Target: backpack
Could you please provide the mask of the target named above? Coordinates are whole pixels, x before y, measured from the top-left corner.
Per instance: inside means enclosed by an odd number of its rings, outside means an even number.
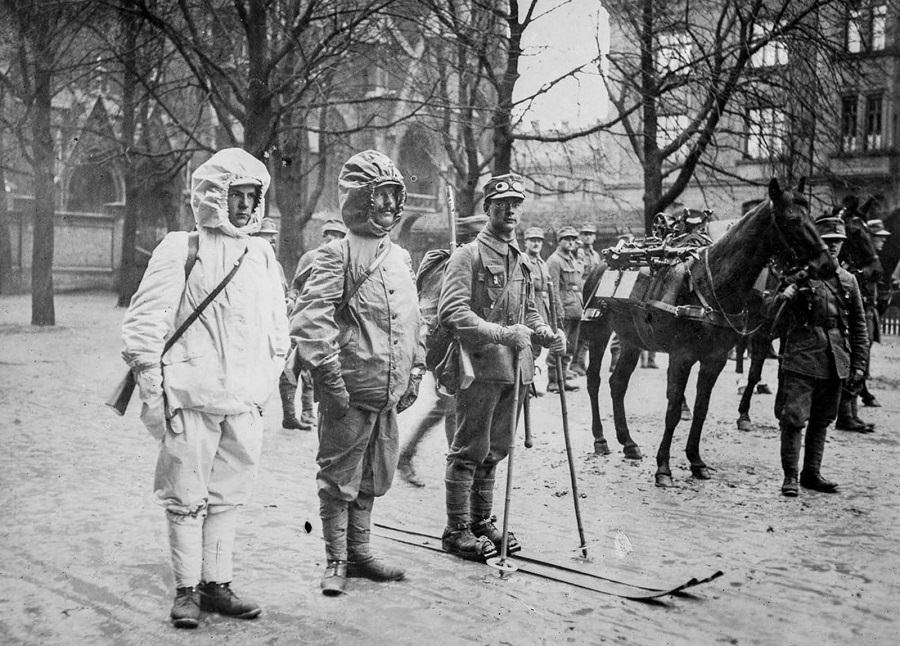
[[[419,307],[426,329],[424,342],[426,351],[425,364],[427,369],[433,371],[445,356],[453,338],[452,332],[441,324],[438,318],[438,305],[445,272],[451,253],[446,249],[429,250],[423,258],[416,275],[416,283]]]

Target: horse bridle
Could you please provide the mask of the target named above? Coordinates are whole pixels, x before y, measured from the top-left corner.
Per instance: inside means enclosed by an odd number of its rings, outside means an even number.
[[[709,267],[708,256],[709,247],[704,247],[702,254],[702,259],[709,285],[710,295],[730,328],[735,332],[743,336],[749,336],[760,330],[766,323],[765,318],[756,327],[749,331],[746,329],[747,311],[746,305],[737,314],[730,314],[723,308],[715,290],[713,278]],[[770,214],[777,238],[783,249],[787,250],[793,260],[797,260],[797,254],[789,243],[787,237],[781,228],[776,217],[774,208],[770,208]],[[695,292],[702,305],[709,311],[714,311],[698,289]],[[737,328],[731,321],[731,317],[742,317],[745,323],[742,330]],[[809,273],[809,262],[798,269]],[[827,247],[823,244],[819,251],[827,251]],[[773,201],[769,200],[770,206]]]

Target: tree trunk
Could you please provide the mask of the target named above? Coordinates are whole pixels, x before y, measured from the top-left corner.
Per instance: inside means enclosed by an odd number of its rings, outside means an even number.
[[[35,12],[32,23],[34,52],[34,100],[32,120],[34,183],[33,253],[32,258],[32,313],[31,324],[36,325],[55,325],[53,276],[55,192],[54,175],[55,154],[51,126],[51,93],[53,59],[48,22],[42,12]]]
[[[6,194],[4,190],[0,194],[0,294],[6,294],[15,293],[18,289],[18,282],[13,274],[12,263],[12,249],[10,235],[10,221],[8,213],[8,203]],[[0,162],[0,190],[5,188],[5,174],[4,165]],[[0,109],[2,109],[2,90],[0,90]],[[4,159],[1,149],[0,151],[0,160]]]
[[[277,187],[276,198],[281,215],[279,259],[290,281],[298,260],[304,250],[302,237],[304,220],[301,207],[306,201],[307,179],[303,171],[305,151],[301,143],[305,133],[301,132],[292,136],[285,134],[282,143],[273,153],[273,180]]]
[[[514,87],[519,77],[518,64],[522,52],[521,43],[523,27],[518,21],[518,15],[512,11],[507,21],[510,30],[506,63],[506,67],[497,90],[498,95],[497,102],[493,115],[493,141],[494,155],[493,168],[494,176],[510,172],[513,146],[512,117]]]
[[[138,190],[134,159],[129,159],[129,150],[134,144],[136,117],[135,92],[137,84],[136,70],[137,58],[136,50],[137,42],[137,18],[129,12],[124,11],[119,14],[122,22],[124,38],[123,43],[122,137],[123,165],[125,169],[125,202],[121,249],[121,260],[118,287],[118,306],[127,306],[138,287],[142,273],[136,262],[136,246],[138,213]]]
[[[654,22],[654,0],[644,0],[642,8],[641,53],[642,117],[644,172],[644,215],[645,235],[649,235],[662,193],[662,159],[657,143],[657,85],[655,63]]]
[[[275,130],[275,119],[269,82],[268,62],[267,53],[269,45],[267,30],[267,9],[265,0],[250,0],[248,10],[248,23],[246,27],[248,52],[249,78],[246,106],[246,116],[244,125],[244,149],[262,160],[272,144]]]

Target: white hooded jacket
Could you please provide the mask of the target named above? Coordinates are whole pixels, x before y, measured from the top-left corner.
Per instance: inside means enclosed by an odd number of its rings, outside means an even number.
[[[199,233],[199,247],[196,261],[186,282],[185,267],[188,251],[188,232],[170,232],[155,249],[141,283],[130,304],[123,323],[124,360],[138,370],[163,363],[163,386],[168,406],[167,417],[182,408],[216,414],[237,414],[261,407],[274,389],[290,343],[279,267],[271,247],[263,238],[250,237],[258,228],[264,209],[263,198],[271,178],[263,164],[244,150],[235,148],[221,150],[193,172],[191,203]],[[247,225],[238,229],[229,222],[227,198],[230,185],[253,184],[260,186],[260,200]],[[161,356],[165,341],[223,279],[246,248],[247,253],[232,279],[166,354]]]

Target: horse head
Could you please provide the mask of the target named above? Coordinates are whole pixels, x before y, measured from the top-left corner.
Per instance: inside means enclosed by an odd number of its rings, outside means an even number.
[[[777,179],[773,178],[770,182],[768,190],[774,224],[772,228],[776,263],[785,268],[804,267],[813,276],[827,277],[835,273],[837,266],[836,262],[830,255],[824,242],[817,232],[814,222],[809,214],[809,204],[802,194],[804,183],[803,178],[796,189],[782,189]]]
[[[838,208],[838,213],[845,223],[847,239],[842,247],[839,259],[847,264],[851,271],[859,271],[866,275],[867,280],[879,280],[882,272],[880,260],[866,222],[875,201],[875,197],[869,197],[861,205],[857,197],[852,195],[844,198],[842,206]]]

